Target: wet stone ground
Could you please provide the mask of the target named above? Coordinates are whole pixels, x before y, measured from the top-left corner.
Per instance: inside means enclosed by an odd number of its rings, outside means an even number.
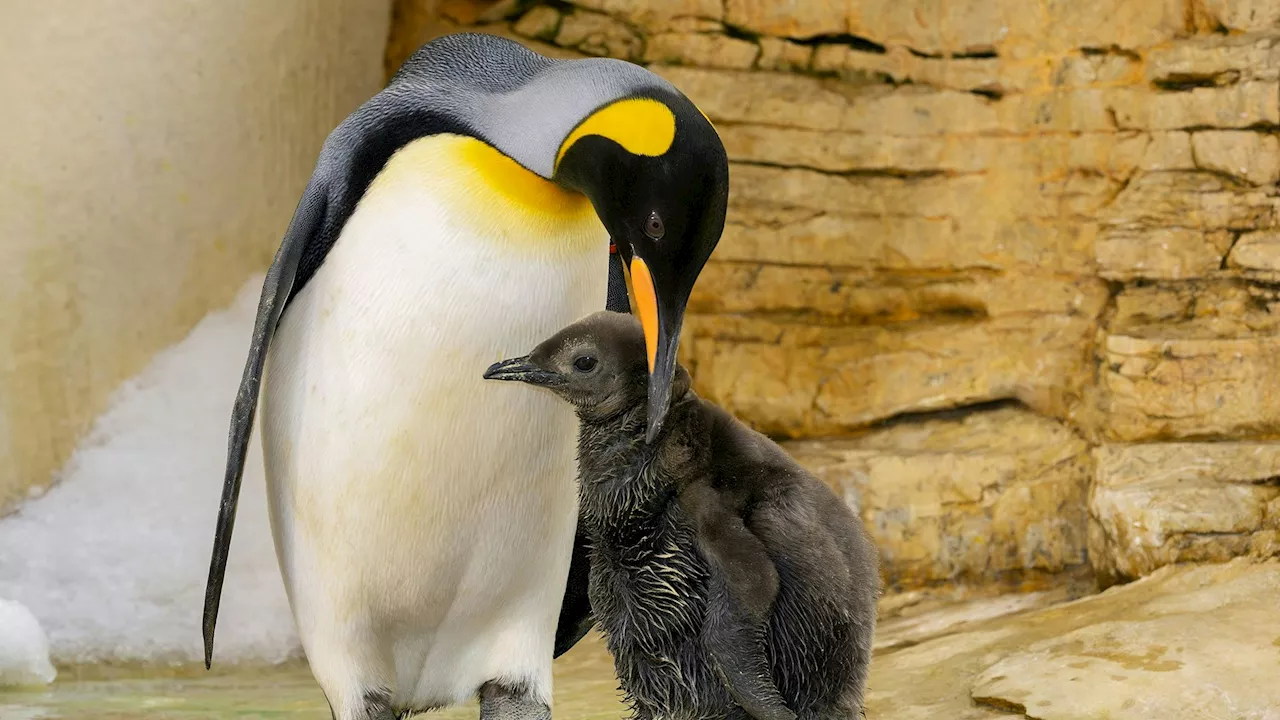
[[[992,720],[1000,718],[1047,720],[1280,720],[1280,561],[1256,562],[1242,559],[1221,565],[1167,567],[1143,580],[1071,601],[1067,590],[947,602],[896,595],[885,599],[868,692],[867,717],[876,720]],[[327,706],[305,667],[300,666],[218,675],[187,673],[166,679],[75,679],[93,674],[93,669],[64,671],[55,685],[45,689],[0,692],[0,720],[103,720],[328,718]],[[623,716],[610,659],[594,635],[556,663],[555,716],[565,720],[612,720]],[[445,720],[475,719],[475,705],[423,716]]]
[[[0,691],[0,720],[250,720],[287,719],[327,720],[330,716],[324,697],[304,664],[278,668],[249,670],[227,674],[202,674],[198,671],[184,671],[177,678],[63,679],[76,674],[87,675],[102,674],[90,668],[60,672],[60,679],[48,688],[19,691]],[[598,637],[594,634],[555,663],[555,708],[557,718],[589,720],[616,720],[626,712],[618,697],[611,660]],[[444,720],[476,720],[479,707],[473,705],[427,714],[420,717]]]

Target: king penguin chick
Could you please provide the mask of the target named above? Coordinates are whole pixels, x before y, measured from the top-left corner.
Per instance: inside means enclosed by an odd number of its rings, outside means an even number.
[[[663,429],[652,443],[646,443],[647,378],[643,329],[628,315],[599,312],[565,328],[525,356],[494,364],[484,378],[519,381],[547,388],[575,407],[580,423],[579,446],[581,521],[591,547],[589,596],[635,718],[685,720],[849,719],[859,715],[871,656],[879,583],[876,552],[860,521],[830,489],[806,471],[774,443],[690,391],[688,373],[677,365],[670,409]]]
[[[413,54],[385,87],[330,133],[264,283],[256,323],[231,421],[226,469],[204,607],[205,660],[208,665],[244,463],[259,401],[270,519],[280,568],[306,659],[338,720],[383,720],[480,698],[482,720],[547,719],[551,714],[552,660],[591,627],[583,546],[578,540],[574,414],[555,398],[528,393],[518,398],[481,378],[477,369],[521,351],[577,318],[615,303],[626,263],[650,360],[648,433],[660,430],[667,407],[681,322],[689,292],[723,230],[728,190],[728,162],[723,145],[707,117],[670,83],[638,65],[607,58],[556,61],[492,35],[465,33],[434,39]]]

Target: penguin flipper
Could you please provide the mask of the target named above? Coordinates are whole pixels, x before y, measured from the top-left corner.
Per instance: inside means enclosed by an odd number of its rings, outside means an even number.
[[[682,493],[681,503],[696,527],[698,547],[709,568],[708,597],[702,640],[713,667],[736,702],[756,720],[795,720],[796,716],[787,706],[773,679],[766,655],[766,630],[779,585],[778,572],[762,541],[748,528],[741,517],[724,504],[716,492],[707,486],[692,485]]]
[[[711,657],[712,665],[734,700],[756,720],[795,720],[796,716],[786,705],[775,683],[765,654],[766,644],[767,612],[776,596],[777,580],[776,570],[766,556],[770,572],[749,583],[736,583],[732,574],[723,572],[715,560],[710,582],[706,622],[703,629],[703,645]],[[721,556],[732,563],[746,553],[737,550],[733,558]],[[748,567],[759,568],[759,563],[751,563]],[[769,592],[768,580],[772,580],[772,592]],[[763,591],[763,597],[749,593]]]
[[[290,299],[299,263],[305,249],[322,228],[327,205],[323,184],[313,177],[302,197],[264,281],[247,360],[233,408],[228,439],[228,453],[203,610],[204,658],[206,669],[210,668],[215,628],[246,456],[252,431],[266,354],[285,304]]]
[[[587,539],[581,532],[581,520],[578,521],[579,531],[575,536],[567,584],[560,611],[555,640],[553,659],[559,657],[569,650],[587,634],[595,623],[588,595],[589,583],[590,557]]]

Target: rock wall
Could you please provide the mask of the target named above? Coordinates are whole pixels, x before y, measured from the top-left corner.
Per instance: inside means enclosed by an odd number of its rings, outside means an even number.
[[[1280,55],[1280,3],[1275,0],[1089,0],[1040,4],[1023,0],[582,0],[560,1],[399,0],[388,55],[389,71],[430,36],[463,28],[498,33],[555,56],[610,55],[644,63],[685,90],[718,127],[732,160],[731,212],[726,233],[693,296],[683,351],[701,393],[773,436],[796,439],[792,449],[861,508],[886,555],[888,577],[904,586],[977,575],[1066,570],[1090,562],[1106,581],[1130,579],[1172,562],[1276,554],[1280,515],[1272,439],[1280,430]],[[915,419],[918,414],[958,408],[974,417]]]

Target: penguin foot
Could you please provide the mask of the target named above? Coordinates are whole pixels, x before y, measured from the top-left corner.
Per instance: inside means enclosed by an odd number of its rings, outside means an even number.
[[[538,698],[534,697],[527,686],[521,685],[510,686],[496,681],[489,681],[482,686],[479,693],[481,707],[480,720],[551,720],[551,709]]]

